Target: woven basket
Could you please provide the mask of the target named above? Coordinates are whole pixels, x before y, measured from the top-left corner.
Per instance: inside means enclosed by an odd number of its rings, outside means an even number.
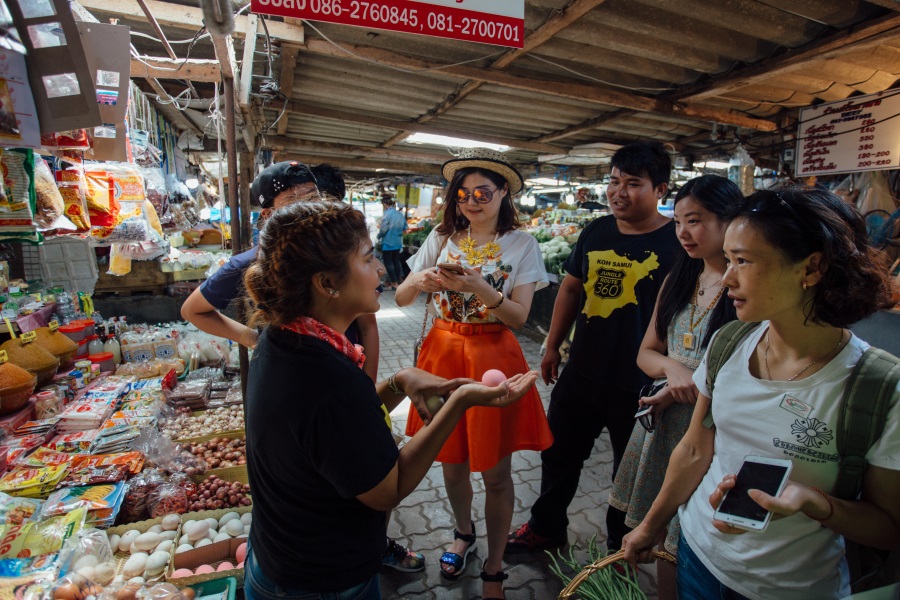
[[[583,568],[558,595],[558,600],[569,600],[576,592],[579,586],[583,583],[593,574],[598,571],[623,559],[624,555],[624,550],[621,550],[609,556],[599,559]],[[658,551],[654,550],[652,553],[655,558],[665,560],[674,564],[676,561],[675,557],[667,552]]]

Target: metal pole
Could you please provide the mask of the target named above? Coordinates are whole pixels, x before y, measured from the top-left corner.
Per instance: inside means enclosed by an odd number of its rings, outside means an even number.
[[[235,95],[233,78],[223,78],[223,92],[225,96],[226,136],[226,149],[228,172],[228,202],[231,218],[232,254],[239,254],[243,248],[243,242],[241,234],[241,221],[250,216],[242,214],[238,205],[238,173],[237,162],[236,139]],[[247,379],[249,364],[247,349],[242,344],[239,348],[240,371],[242,398],[246,398]],[[242,305],[239,309],[239,319],[243,322],[247,321]]]

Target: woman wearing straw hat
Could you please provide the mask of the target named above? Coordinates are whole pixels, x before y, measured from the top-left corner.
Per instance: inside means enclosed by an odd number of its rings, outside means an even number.
[[[509,377],[529,370],[520,346],[509,328],[525,325],[535,291],[549,284],[536,239],[518,229],[519,225],[512,199],[523,187],[522,175],[498,152],[478,148],[466,150],[443,165],[442,174],[449,181],[443,221],[429,236],[418,253],[409,260],[411,273],[394,294],[398,305],[410,305],[421,291],[428,293],[428,310],[436,319],[422,347],[417,366],[442,377],[469,377],[480,380],[487,370],[497,369]],[[485,509],[488,549],[482,572],[484,598],[502,598],[503,567],[502,558],[514,508],[514,489],[511,473],[511,454],[518,450],[541,450],[550,446],[552,438],[539,394],[533,389],[515,405],[499,409],[476,409],[466,414],[438,454],[456,524],[453,543],[440,559],[443,577],[450,580],[458,579],[475,547],[476,533],[471,513],[473,496],[471,472],[482,472],[486,492]],[[411,407],[406,433],[410,436],[430,422],[432,415]],[[461,266],[459,273],[440,266],[448,262]]]

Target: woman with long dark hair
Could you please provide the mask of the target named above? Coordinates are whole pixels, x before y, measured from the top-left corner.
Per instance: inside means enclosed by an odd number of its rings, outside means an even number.
[[[640,525],[623,539],[626,560],[647,560],[677,510],[680,522],[677,575],[678,596],[684,600],[718,597],[781,600],[800,598],[838,599],[851,593],[842,537],[864,545],[890,549],[900,543],[900,396],[895,381],[889,389],[883,432],[865,451],[861,488],[854,493],[834,489],[844,469],[841,444],[845,387],[868,345],[846,328],[884,306],[890,297],[885,258],[868,245],[865,222],[856,210],[825,190],[800,187],[754,192],[726,230],[724,248],[727,266],[723,280],[740,321],[759,324],[729,333],[734,350],[728,355],[716,353],[715,368],[710,368],[711,350],[692,378],[699,392],[690,425],[671,457],[662,488]],[[777,497],[766,493],[750,480],[742,493],[735,489],[736,473],[747,455],[791,460],[790,479]],[[747,533],[713,516],[729,489],[774,515],[764,530]],[[722,330],[709,343],[718,349]]]
[[[512,198],[523,186],[522,177],[501,153],[475,148],[444,164],[443,175],[449,181],[443,219],[409,263],[412,272],[394,294],[398,305],[409,305],[423,290],[428,296],[428,310],[436,317],[420,353],[418,367],[443,377],[469,377],[479,381],[487,370],[496,369],[508,375],[529,370],[519,343],[509,329],[525,325],[535,291],[549,284],[536,239],[520,230]],[[473,496],[471,472],[481,472],[484,480],[488,553],[481,575],[485,599],[502,598],[503,554],[514,508],[514,488],[511,473],[511,454],[518,450],[542,450],[550,445],[552,438],[539,394],[534,390],[514,405],[499,411],[470,410],[436,457],[442,464],[446,487],[456,524],[453,544],[441,558],[442,575],[451,581],[459,578],[466,566],[469,554],[475,550],[476,532],[471,513]],[[421,430],[431,415],[421,414],[411,407],[407,430],[408,435]],[[450,262],[457,272],[439,266]]]
[[[645,373],[655,379],[653,388],[665,384],[656,395],[641,398],[637,407],[652,406],[651,412],[636,424],[615,480],[609,503],[626,514],[625,524],[633,529],[641,522],[661,487],[670,455],[688,428],[698,392],[691,378],[701,359],[712,334],[726,322],[736,318],[733,304],[726,295],[722,280],[725,269],[725,261],[722,249],[727,224],[740,207],[743,196],[737,185],[725,178],[715,175],[706,175],[690,180],[678,190],[674,200],[676,234],[682,246],[663,285],[650,323],[637,358],[638,364]],[[660,596],[675,598],[674,570],[661,563],[658,574]],[[669,525],[666,548],[676,554],[679,528],[676,516]]]

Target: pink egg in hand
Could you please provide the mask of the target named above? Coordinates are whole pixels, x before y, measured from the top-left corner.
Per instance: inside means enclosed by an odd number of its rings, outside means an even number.
[[[173,578],[191,577],[195,574],[189,569],[185,568],[174,570],[173,574]]]
[[[233,564],[227,561],[221,563],[216,569],[217,572],[223,572],[221,571],[231,570],[235,568]]]
[[[207,574],[215,572],[212,566],[206,564],[200,566],[195,570],[194,574],[197,575]]]
[[[236,553],[236,558],[239,563],[243,563],[246,557],[247,551],[247,543],[243,543],[238,546]]]
[[[490,387],[494,387],[499,385],[507,380],[506,374],[496,369],[490,369],[483,374],[482,381],[483,384]]]

